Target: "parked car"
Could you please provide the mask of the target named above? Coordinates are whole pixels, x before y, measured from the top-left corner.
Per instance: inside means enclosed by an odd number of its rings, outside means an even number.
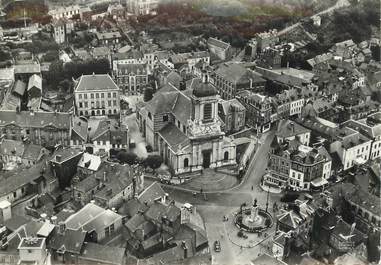
[[[215,252],[220,252],[221,250],[221,246],[219,241],[217,239],[214,243],[214,248]]]

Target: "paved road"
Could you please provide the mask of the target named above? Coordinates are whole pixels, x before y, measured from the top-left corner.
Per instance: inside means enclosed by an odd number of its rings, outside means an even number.
[[[240,185],[222,192],[211,192],[205,194],[206,198],[201,194],[193,195],[192,192],[173,186],[163,186],[167,193],[178,202],[188,202],[194,205],[204,220],[213,259],[213,264],[219,265],[230,264],[250,264],[250,261],[264,251],[265,247],[261,246],[253,248],[242,248],[232,243],[227,236],[236,237],[238,231],[233,222],[233,212],[236,211],[243,202],[251,204],[255,197],[261,207],[265,207],[267,195],[259,186],[262,177],[265,171],[267,165],[269,148],[275,132],[271,131],[263,135],[261,139],[262,143],[250,163],[246,174]],[[269,211],[271,212],[272,205],[274,201],[278,201],[280,195],[269,195]],[[222,252],[216,253],[213,248],[213,242],[218,239],[221,244]],[[223,222],[222,220],[225,215],[229,217],[229,222]]]
[[[319,16],[330,13],[337,9],[347,6],[351,5],[350,4],[348,0],[338,0],[335,5],[322,11],[315,14],[310,17],[311,18],[315,18],[313,17]],[[282,35],[290,31],[291,31],[301,25],[301,23],[299,22],[289,26],[278,32],[278,36]]]

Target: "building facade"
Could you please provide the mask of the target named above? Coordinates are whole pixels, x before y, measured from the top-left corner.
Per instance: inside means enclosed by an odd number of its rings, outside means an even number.
[[[119,115],[120,111],[120,89],[115,83],[109,75],[98,75],[94,74],[92,75],[86,75],[82,76],[77,80],[74,92],[75,98],[76,115],[80,116],[96,116],[115,115]]]

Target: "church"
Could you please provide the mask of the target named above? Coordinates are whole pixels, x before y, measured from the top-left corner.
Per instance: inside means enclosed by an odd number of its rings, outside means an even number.
[[[165,163],[173,168],[176,175],[201,172],[205,168],[217,168],[236,164],[236,146],[232,138],[226,137],[224,133],[221,129],[221,124],[218,115],[218,106],[219,96],[214,85],[210,83],[208,74],[204,72],[201,79],[193,79],[192,89],[182,90],[181,91],[169,83],[160,89],[149,102],[144,103],[137,107],[137,120],[141,131],[148,145],[152,146],[153,150],[158,152],[163,158]]]

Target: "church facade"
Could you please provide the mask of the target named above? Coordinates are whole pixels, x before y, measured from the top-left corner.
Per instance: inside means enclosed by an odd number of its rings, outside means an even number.
[[[165,163],[173,168],[177,175],[202,171],[207,168],[215,168],[232,165],[236,165],[236,146],[232,138],[226,137],[222,130],[218,114],[218,103],[219,97],[215,88],[212,84],[208,82],[208,75],[203,73],[202,80],[195,79],[196,84],[193,89],[181,91],[169,84],[160,89],[160,93],[156,93],[152,100],[137,108],[137,118],[140,129],[145,137],[148,144],[152,146],[154,151],[158,151],[163,158]]]

